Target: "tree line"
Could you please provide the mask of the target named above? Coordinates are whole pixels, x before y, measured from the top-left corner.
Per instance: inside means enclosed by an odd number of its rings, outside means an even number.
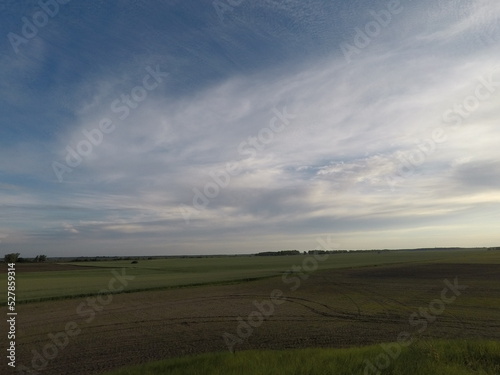
[[[38,255],[34,258],[24,258],[20,257],[20,253],[10,253],[4,255],[4,262],[9,263],[37,263],[44,262],[48,259],[46,255]]]

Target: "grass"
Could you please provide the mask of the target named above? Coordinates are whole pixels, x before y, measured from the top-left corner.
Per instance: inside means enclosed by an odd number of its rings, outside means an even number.
[[[462,340],[448,341],[435,340],[418,342],[402,349],[399,356],[389,357],[379,344],[362,348],[338,349],[306,349],[282,351],[247,351],[234,353],[218,353],[172,359],[130,367],[106,373],[105,375],[160,375],[164,374],[175,375],[193,374],[214,375],[294,375],[323,375],[332,374],[355,375],[375,375],[377,365],[384,375],[427,375],[431,374],[448,375],[500,375],[500,343],[492,341],[475,341],[467,342]]]
[[[265,278],[280,275],[295,266],[301,266],[303,261],[310,256],[300,255],[296,256],[257,257],[250,256],[199,258],[181,258],[141,260],[136,264],[126,261],[74,262],[70,264],[82,266],[80,270],[66,271],[18,272],[16,280],[17,298],[18,303],[81,297],[96,294],[102,289],[106,289],[109,282],[113,277],[112,270],[126,269],[126,274],[136,276],[123,292],[154,290],[185,286],[218,284],[226,282],[234,282]],[[327,260],[319,262],[318,267],[322,269],[336,269],[402,263],[445,262],[465,263],[469,262],[500,263],[500,251],[468,250],[453,250],[431,251],[405,251],[346,253],[330,255]],[[1,293],[0,305],[6,305],[6,293]],[[6,274],[0,274],[0,282],[5,279]],[[30,266],[36,267],[36,263]]]

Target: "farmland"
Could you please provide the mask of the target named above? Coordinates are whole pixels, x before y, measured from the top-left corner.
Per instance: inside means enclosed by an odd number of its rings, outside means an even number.
[[[184,286],[243,281],[280,275],[294,266],[301,265],[306,255],[284,257],[221,257],[161,259],[140,261],[136,264],[126,261],[75,262],[62,264],[17,264],[22,275],[17,284],[19,302],[69,298],[94,294],[109,282],[112,270],[126,269],[127,275],[135,276],[134,282],[128,286],[127,291],[141,291]],[[354,252],[331,255],[318,266],[323,270],[330,269],[417,262],[443,262],[448,261],[459,262],[463,261],[472,262],[477,261],[475,256],[480,250],[458,250],[456,251],[396,251],[356,253]],[[488,262],[490,258],[495,261],[498,252],[482,252],[481,261]],[[5,303],[6,298],[3,293],[0,298],[0,303]]]
[[[248,351],[235,355],[224,353],[187,357],[156,362],[111,372],[105,375],[146,375],[167,374],[172,375],[195,374],[217,375],[222,373],[226,375],[268,375],[303,374],[315,375],[334,374],[375,374],[367,359],[380,355],[380,346],[340,349],[300,349],[284,351]],[[468,342],[464,340],[452,341],[433,340],[420,342],[411,347],[396,351],[397,359],[384,373],[403,375],[427,375],[431,374],[448,375],[467,375],[486,374],[497,375],[500,371],[500,342]]]
[[[500,340],[500,252],[481,249],[464,250],[371,252],[335,254],[312,261],[312,255],[272,257],[225,257],[140,260],[136,265],[126,261],[90,262],[53,265],[20,265],[18,276],[18,328],[18,363],[46,374],[97,374],[127,366],[172,358],[231,350],[244,357],[245,350],[287,350],[309,348],[339,349],[376,345],[368,350],[376,357],[378,344],[397,341],[401,332],[406,332],[415,343],[431,339]],[[59,337],[59,347],[52,359],[42,353],[54,341],[53,337]],[[120,277],[125,278],[122,289],[111,295],[105,295],[111,284],[119,285]]]

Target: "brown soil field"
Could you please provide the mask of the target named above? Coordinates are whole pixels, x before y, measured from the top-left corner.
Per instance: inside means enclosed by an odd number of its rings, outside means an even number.
[[[41,352],[51,341],[48,335],[63,331],[69,322],[75,322],[81,330],[79,334],[68,339],[67,345],[50,360],[41,374],[96,374],[119,367],[172,357],[228,350],[223,338],[225,332],[236,335],[238,325],[257,309],[253,302],[269,301],[272,290],[280,290],[283,294],[284,304],[274,305],[274,312],[251,331],[251,335],[235,346],[236,351],[248,349],[280,349],[314,347],[347,347],[395,341],[401,332],[406,331],[414,337],[451,338],[482,338],[500,340],[500,266],[485,264],[433,264],[411,265],[397,265],[336,270],[319,270],[300,282],[297,290],[291,290],[295,283],[284,283],[281,277],[238,284],[185,288],[115,295],[110,303],[106,305],[91,318],[89,307],[76,313],[85,298],[18,305],[17,311],[17,363],[30,367],[35,352]],[[456,277],[459,285],[468,286],[434,318],[421,333],[417,331],[421,326],[410,325],[410,316],[422,308],[429,309],[431,302],[441,298],[445,278],[452,283]],[[297,275],[288,275],[288,282]]]

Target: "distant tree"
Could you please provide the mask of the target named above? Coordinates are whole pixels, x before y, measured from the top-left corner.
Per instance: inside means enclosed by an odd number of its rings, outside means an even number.
[[[266,252],[261,252],[254,255],[258,256],[281,256],[296,255],[300,255],[300,252],[297,250],[284,250],[275,252],[270,251]]]
[[[35,258],[35,262],[45,262],[47,260],[47,256],[45,255],[37,255]]]
[[[4,261],[7,263],[14,263],[18,261],[20,254],[21,253],[9,253],[4,255]]]

